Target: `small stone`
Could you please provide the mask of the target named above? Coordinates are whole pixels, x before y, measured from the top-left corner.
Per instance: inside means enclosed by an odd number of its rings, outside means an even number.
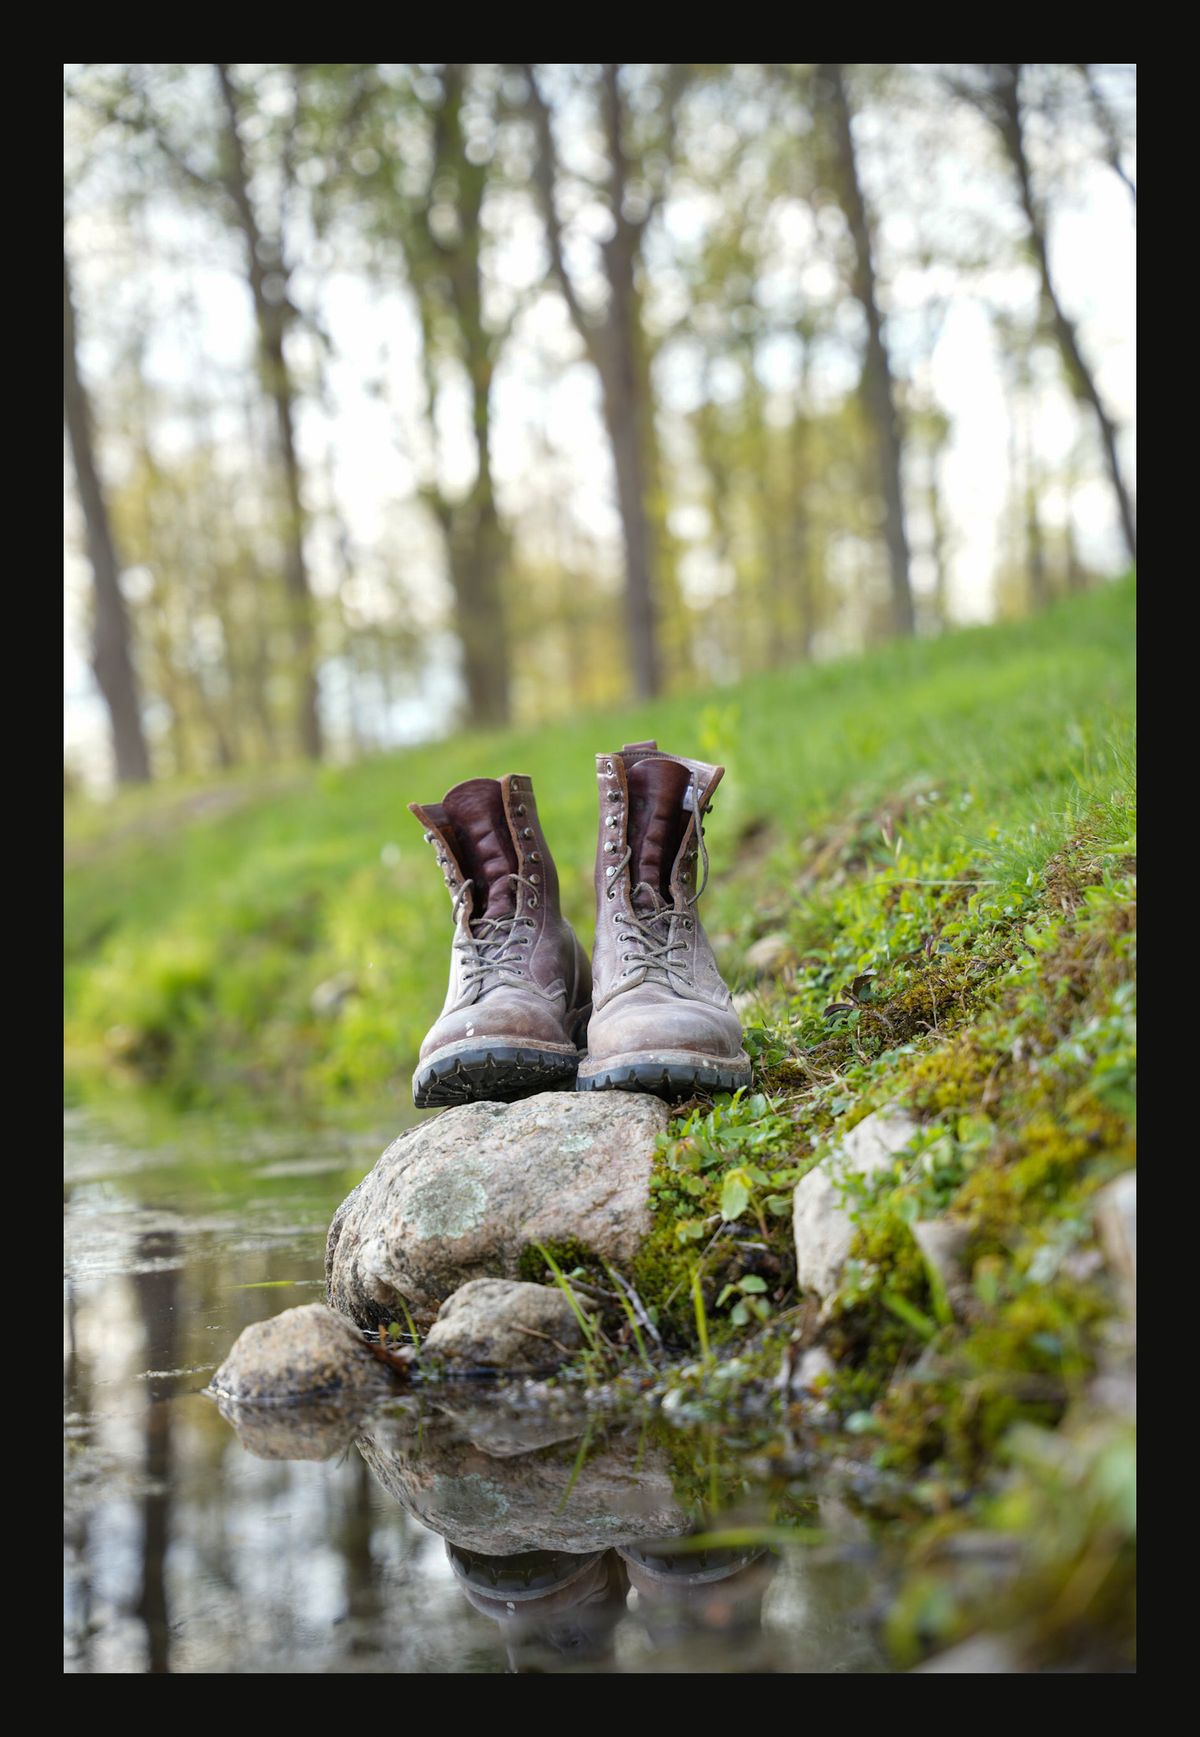
[[[320,1303],[298,1307],[245,1328],[211,1382],[212,1393],[246,1404],[304,1399],[319,1395],[386,1389],[391,1384],[385,1365],[376,1358],[352,1325]]]
[[[970,1300],[970,1286],[964,1263],[970,1236],[969,1227],[959,1219],[941,1218],[914,1222],[912,1232],[929,1268],[936,1274],[942,1285],[951,1311],[960,1318],[965,1314]]]
[[[793,950],[789,937],[784,932],[771,932],[752,943],[746,950],[743,961],[746,972],[759,977],[775,976],[792,960]]]
[[[812,1424],[820,1424],[828,1420],[831,1414],[828,1392],[829,1382],[836,1372],[836,1366],[831,1356],[822,1346],[816,1345],[805,1350],[800,1357],[792,1374],[790,1386],[792,1394],[801,1402],[805,1416]]]
[[[459,1288],[442,1306],[421,1350],[465,1371],[490,1369],[521,1373],[544,1371],[562,1364],[584,1342],[580,1326],[568,1298],[556,1287],[497,1279],[476,1279]]]
[[[1110,1265],[1127,1292],[1130,1302],[1134,1302],[1136,1287],[1136,1171],[1130,1170],[1109,1183],[1097,1194],[1094,1206],[1094,1219],[1100,1241]]]
[[[792,1378],[792,1392],[820,1398],[827,1382],[836,1372],[836,1366],[831,1356],[822,1346],[812,1346],[805,1351],[800,1358]]]
[[[649,1185],[657,1135],[668,1126],[669,1108],[655,1096],[621,1092],[583,1094],[550,1092],[509,1104],[486,1101],[458,1106],[420,1123],[397,1139],[339,1209],[331,1225],[326,1250],[326,1278],[330,1305],[367,1328],[403,1318],[402,1299],[421,1325],[432,1322],[442,1304],[462,1286],[481,1277],[520,1279],[523,1257],[537,1245],[578,1245],[626,1272],[652,1230]]]
[[[358,993],[358,983],[350,973],[339,973],[320,983],[313,990],[310,999],[310,1009],[317,1017],[327,1017],[337,1014],[348,1000]]]
[[[856,1229],[838,1181],[852,1174],[869,1175],[888,1167],[918,1131],[918,1124],[905,1113],[890,1108],[873,1113],[853,1128],[825,1159],[799,1181],[794,1192],[793,1223],[799,1289],[817,1294],[826,1310],[838,1288]]]

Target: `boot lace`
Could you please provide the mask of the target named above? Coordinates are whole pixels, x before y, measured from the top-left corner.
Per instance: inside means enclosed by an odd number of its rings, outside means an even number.
[[[452,947],[463,956],[460,980],[464,989],[490,989],[502,983],[528,986],[527,955],[517,951],[528,946],[532,938],[528,931],[537,927],[534,918],[514,913],[498,917],[480,917],[469,921],[468,930],[457,935]],[[465,899],[472,891],[472,882],[466,881],[454,897],[453,913],[456,924]],[[523,885],[536,894],[537,889],[521,874],[510,874],[507,878],[515,885]]]
[[[645,980],[661,981],[675,988],[681,987],[677,979],[690,987],[690,974],[684,962],[674,960],[671,955],[677,950],[688,951],[689,942],[683,938],[672,938],[671,919],[680,916],[689,930],[693,921],[685,915],[698,903],[707,885],[709,865],[701,818],[696,804],[696,840],[703,867],[701,882],[695,894],[676,905],[667,904],[656,887],[641,881],[631,889],[631,906],[644,894],[653,908],[645,915],[632,908],[630,916],[620,918],[624,926],[623,940],[635,944],[635,952],[622,952],[621,959],[626,968],[621,974],[624,979],[642,971]],[[632,847],[628,845],[613,867],[614,879],[632,859]],[[696,791],[696,782],[693,778],[692,789]]]

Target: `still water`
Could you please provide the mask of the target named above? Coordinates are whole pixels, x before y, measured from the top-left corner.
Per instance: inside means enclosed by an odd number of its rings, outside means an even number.
[[[66,1125],[65,1432],[65,1660],[68,1673],[871,1673],[888,1669],[878,1638],[879,1562],[863,1525],[838,1502],[811,1488],[754,1486],[738,1443],[706,1430],[673,1430],[662,1421],[597,1418],[580,1397],[521,1388],[501,1394],[478,1382],[439,1385],[355,1416],[319,1408],[227,1418],[203,1389],[241,1330],[252,1322],[321,1297],[324,1232],[334,1209],[395,1130],[265,1132],[185,1122],[152,1140],[117,1136],[72,1112]],[[781,1534],[798,1525],[823,1541],[791,1548]],[[685,1540],[718,1531],[724,1541],[690,1549]]]

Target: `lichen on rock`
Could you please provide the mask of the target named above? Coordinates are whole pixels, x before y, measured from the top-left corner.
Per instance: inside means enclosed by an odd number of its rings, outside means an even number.
[[[459,1287],[479,1278],[517,1279],[528,1275],[529,1250],[572,1244],[626,1269],[652,1231],[648,1188],[657,1136],[667,1127],[669,1109],[657,1098],[635,1093],[572,1094],[550,1092],[510,1104],[483,1102],[458,1106],[420,1123],[397,1139],[339,1209],[330,1228],[326,1252],[327,1291],[331,1306],[368,1328],[403,1320],[406,1307],[420,1325],[433,1321],[440,1307]]]

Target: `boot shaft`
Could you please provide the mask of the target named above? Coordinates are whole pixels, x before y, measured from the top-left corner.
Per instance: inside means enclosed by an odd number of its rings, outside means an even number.
[[[425,829],[426,842],[437,846],[437,857],[454,907],[466,906],[468,919],[513,914],[531,920],[539,932],[560,916],[558,874],[539,821],[532,781],[525,775],[506,775],[499,780],[476,779],[454,786],[439,803],[408,805]]]

